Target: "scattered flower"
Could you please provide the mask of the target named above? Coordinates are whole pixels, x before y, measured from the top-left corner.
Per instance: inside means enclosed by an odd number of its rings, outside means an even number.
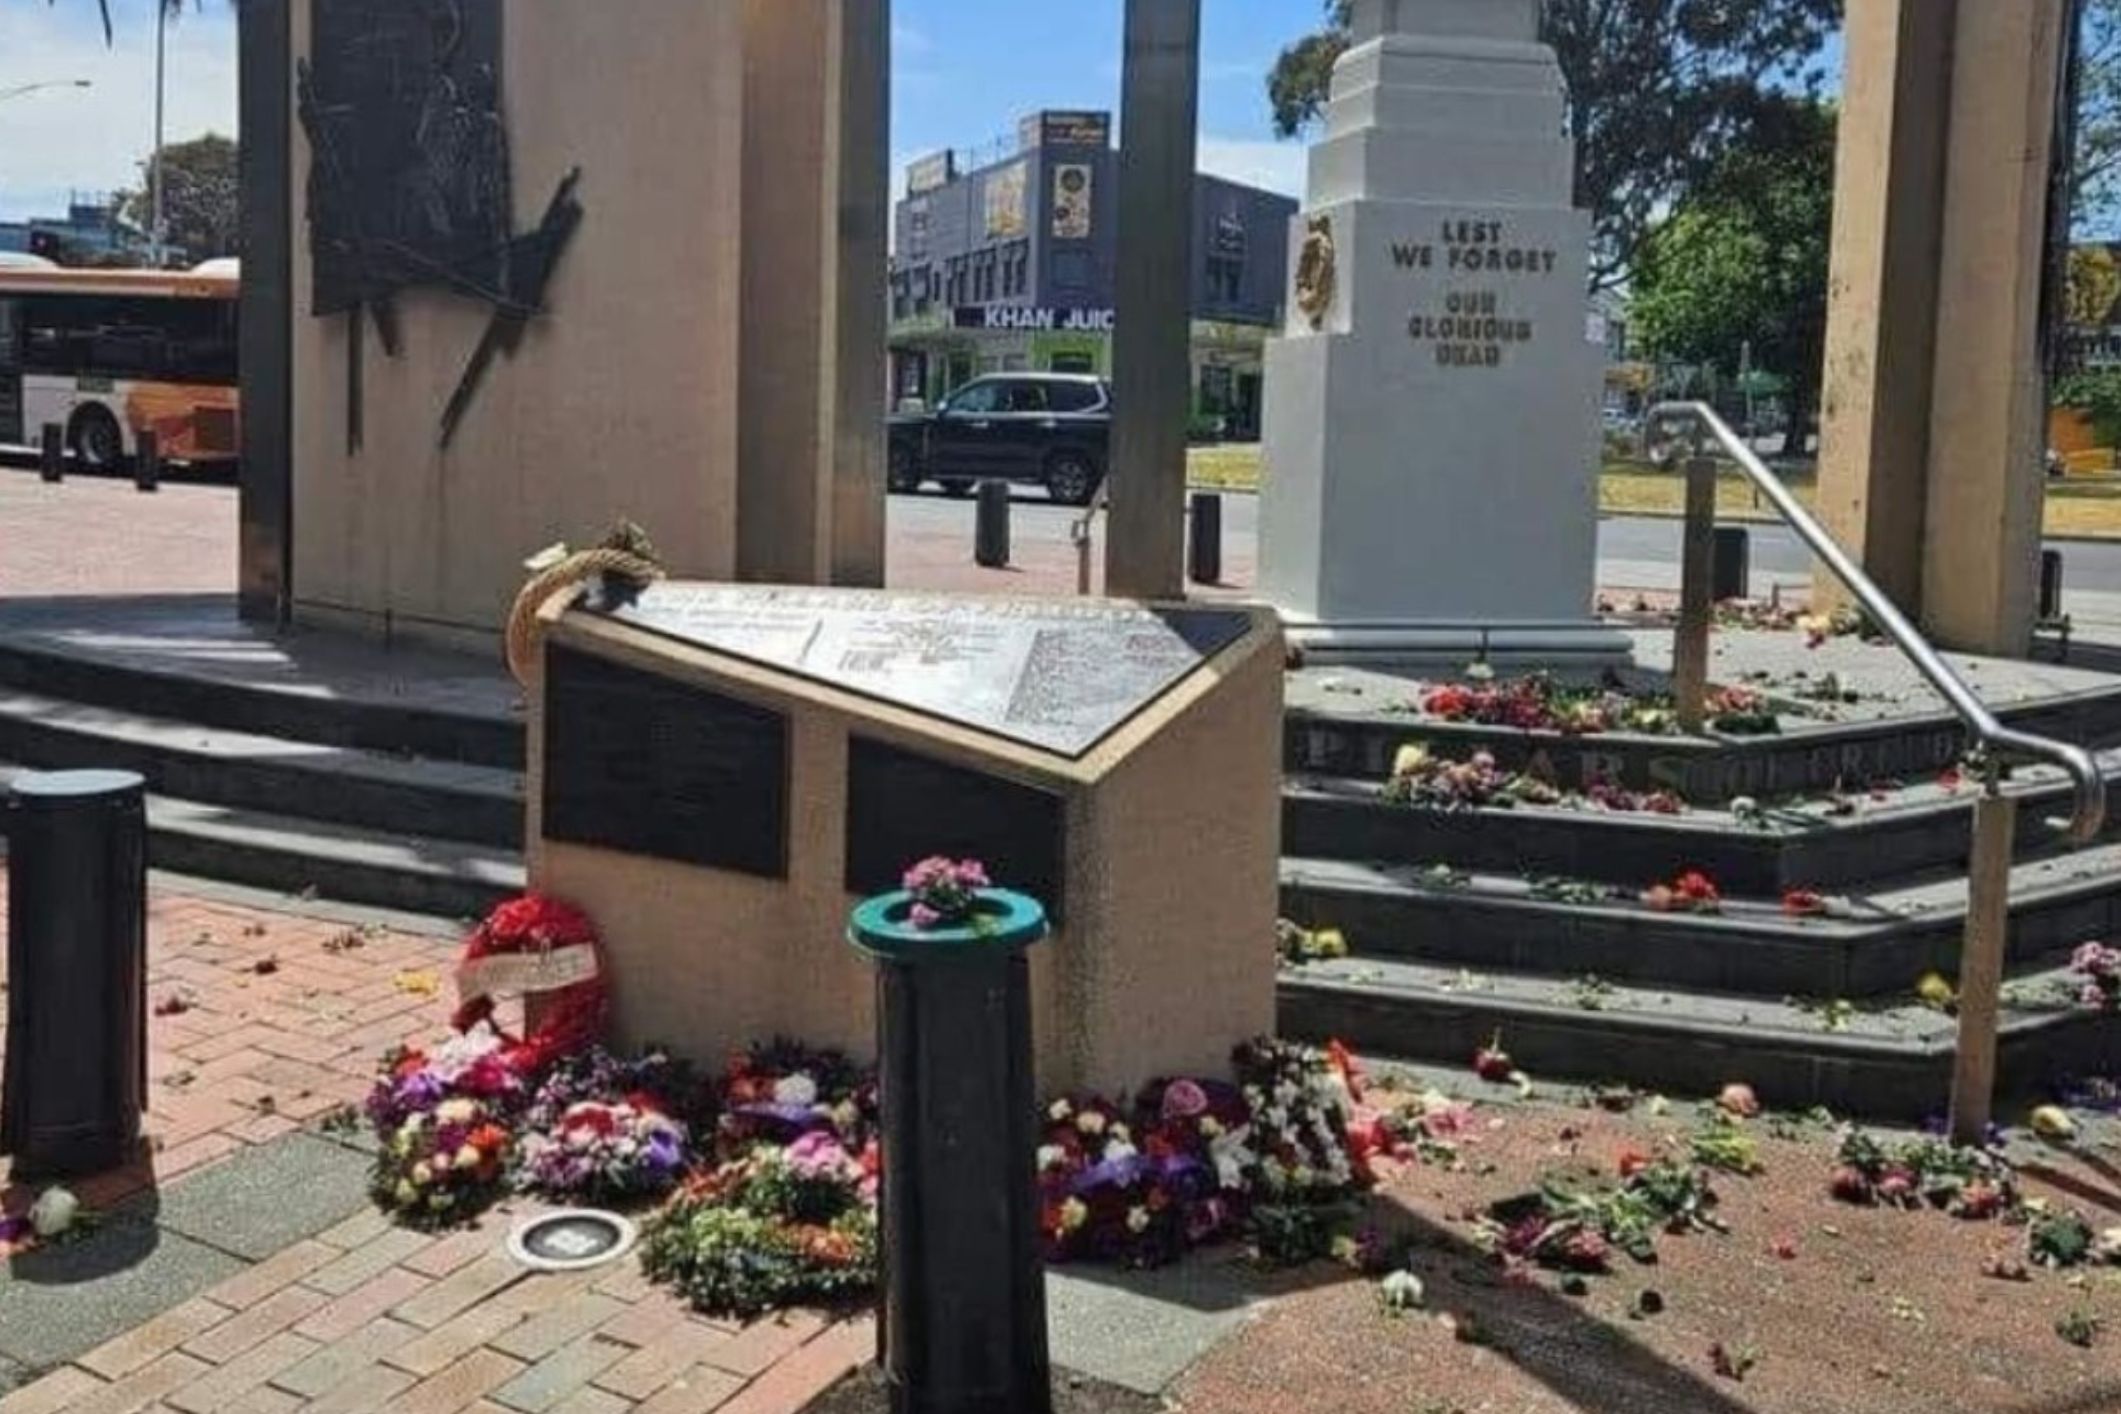
[[[1421,1308],[1425,1300],[1425,1289],[1420,1279],[1411,1272],[1402,1269],[1387,1274],[1380,1283],[1380,1297],[1385,1310],[1390,1314],[1399,1315]]]
[[[48,1241],[63,1236],[72,1229],[80,1215],[79,1199],[69,1190],[60,1186],[53,1186],[43,1191],[29,1209],[28,1220],[35,1235],[40,1239]]]
[[[1734,1082],[1725,1086],[1719,1093],[1716,1102],[1718,1109],[1729,1115],[1741,1119],[1749,1119],[1760,1115],[1762,1106],[1752,1087],[1743,1083]]]
[[[2057,1105],[2043,1105],[2033,1110],[2029,1117],[2029,1126],[2035,1135],[2045,1141],[2057,1144],[2066,1144],[2074,1140],[2077,1134],[2077,1126],[2067,1111]]]
[[[1514,1070],[1514,1064],[1508,1054],[1501,1049],[1499,1033],[1488,1045],[1476,1051],[1472,1060],[1472,1068],[1480,1078],[1491,1083],[1504,1083],[1510,1080]]]

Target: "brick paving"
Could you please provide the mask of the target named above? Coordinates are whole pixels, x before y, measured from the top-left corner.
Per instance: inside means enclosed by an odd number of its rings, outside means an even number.
[[[200,1414],[293,1410],[510,1411],[514,1414],[791,1414],[874,1352],[874,1325],[800,1312],[743,1326],[704,1319],[646,1282],[630,1260],[582,1275],[529,1275],[498,1252],[508,1227],[536,1205],[513,1200],[467,1231],[429,1235],[401,1230],[367,1209],[272,1253],[0,1398],[0,1414],[150,1410]],[[71,1185],[89,1209],[108,1210],[285,1137],[363,1096],[378,1055],[392,1044],[433,1039],[445,1030],[453,938],[276,910],[156,882],[149,917],[150,1076],[143,1153],[125,1168]],[[0,1163],[0,1208],[19,1213],[36,1196]]]

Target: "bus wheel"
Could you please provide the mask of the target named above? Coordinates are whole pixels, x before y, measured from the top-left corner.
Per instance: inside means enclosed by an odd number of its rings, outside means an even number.
[[[124,454],[122,433],[117,421],[108,409],[98,404],[91,404],[78,410],[71,421],[68,438],[69,445],[77,461],[84,469],[102,471],[114,469],[122,462]]]

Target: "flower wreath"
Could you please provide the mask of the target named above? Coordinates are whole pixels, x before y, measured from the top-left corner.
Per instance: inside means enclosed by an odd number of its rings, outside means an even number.
[[[460,1032],[470,1032],[482,1023],[492,1025],[498,998],[523,996],[528,1017],[523,1039],[506,1038],[505,1062],[520,1075],[537,1075],[562,1058],[584,1052],[601,1038],[609,1000],[600,942],[587,915],[568,903],[533,892],[496,907],[467,939],[456,976],[460,1004],[451,1024]]]

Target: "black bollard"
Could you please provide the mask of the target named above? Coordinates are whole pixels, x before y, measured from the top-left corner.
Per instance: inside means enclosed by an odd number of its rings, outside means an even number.
[[[987,479],[979,484],[976,507],[975,562],[983,568],[1008,568],[1011,556],[1011,517],[1012,490],[1009,482]]]
[[[2041,556],[2038,602],[2038,618],[2043,622],[2052,623],[2062,618],[2063,569],[2063,555],[2059,550],[2045,549]]]
[[[1717,527],[1714,533],[1712,584],[1712,597],[1715,602],[1747,598],[1750,590],[1750,547],[1748,531],[1740,527]]]
[[[42,425],[41,440],[41,475],[44,482],[54,483],[61,481],[64,470],[64,432],[59,424],[47,423]]]
[[[145,919],[147,862],[143,780],[128,771],[77,771],[22,775],[14,781],[4,809],[9,850],[8,933],[9,992],[4,1075],[0,1075],[0,1153],[12,1153],[18,1178],[68,1177],[105,1171],[126,1162],[137,1148],[146,1093]]]
[[[1222,582],[1222,496],[1215,493],[1195,493],[1190,500],[1190,578],[1196,583],[1213,585]]]
[[[137,433],[134,469],[136,489],[142,492],[158,492],[162,468],[157,435],[153,429],[142,429]]]
[[[877,963],[879,1074],[884,1167],[880,1204],[884,1305],[880,1339],[892,1414],[1051,1414],[1051,1391],[1035,1153],[1037,1142],[1026,949],[1047,933],[1043,910],[1021,894],[983,893],[994,927],[922,933],[904,922],[911,900],[904,893],[872,899],[855,910],[849,940]]]

